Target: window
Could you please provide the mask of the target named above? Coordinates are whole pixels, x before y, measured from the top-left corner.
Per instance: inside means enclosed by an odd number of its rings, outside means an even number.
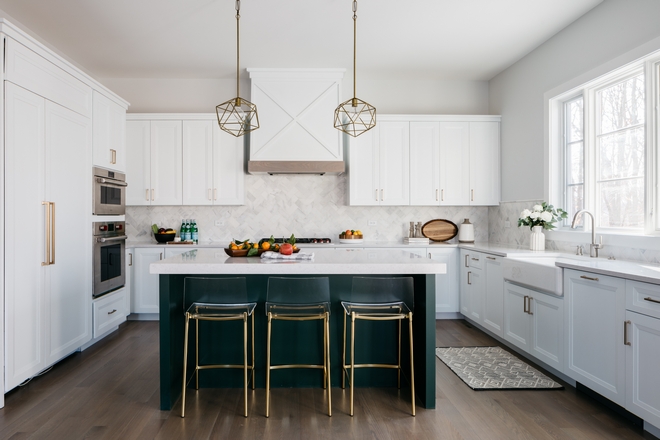
[[[561,141],[554,144],[562,151],[557,157],[561,162],[561,179],[557,181],[561,200],[556,200],[555,204],[564,207],[569,214],[568,225],[577,211],[586,209],[593,213],[597,228],[618,231],[642,232],[655,229],[653,225],[647,225],[647,190],[646,162],[649,155],[647,149],[647,107],[652,108],[654,102],[647,102],[651,93],[646,93],[645,63],[638,63],[620,72],[613,72],[605,78],[587,84],[551,101],[556,110],[554,114],[560,121]],[[657,66],[654,75],[657,81]]]

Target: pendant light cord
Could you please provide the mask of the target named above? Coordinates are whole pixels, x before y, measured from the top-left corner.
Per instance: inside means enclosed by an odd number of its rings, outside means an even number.
[[[236,0],[235,6],[236,10],[236,14],[237,26],[236,25],[237,37],[236,39],[237,43],[237,54],[236,79],[237,91],[236,95],[238,100],[240,96],[239,79],[240,54],[240,31],[239,33],[240,27],[240,0]]]
[[[357,8],[357,0],[353,0],[353,9],[354,31],[354,53],[353,62],[354,66],[353,79],[354,85],[353,89],[354,91],[353,95],[354,102],[357,96],[356,93],[356,32],[357,14],[356,16]],[[353,105],[355,106],[355,101]]]

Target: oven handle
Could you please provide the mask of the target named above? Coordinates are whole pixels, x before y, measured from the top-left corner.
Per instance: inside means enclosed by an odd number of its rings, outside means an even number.
[[[97,183],[107,184],[122,187],[127,187],[129,183],[119,181],[111,180],[106,180],[108,179],[98,177],[96,180]]]
[[[100,237],[95,240],[100,243],[104,243],[109,241],[113,241],[126,240],[127,238],[127,236],[125,235],[123,236],[119,236],[115,237],[107,238]]]

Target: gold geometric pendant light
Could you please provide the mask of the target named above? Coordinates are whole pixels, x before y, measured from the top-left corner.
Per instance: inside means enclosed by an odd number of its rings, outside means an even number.
[[[353,98],[342,103],[335,109],[334,123],[334,127],[354,137],[356,137],[376,126],[376,108],[364,101],[356,98],[356,42],[357,0],[353,0],[353,12],[354,28],[353,87]]]
[[[235,7],[236,11],[237,47],[237,56],[236,79],[237,91],[236,98],[231,99],[216,106],[216,112],[220,128],[238,138],[248,132],[255,130],[259,128],[259,123],[256,105],[240,97],[239,80],[240,52],[240,34],[239,30],[240,10],[240,0],[236,0]]]

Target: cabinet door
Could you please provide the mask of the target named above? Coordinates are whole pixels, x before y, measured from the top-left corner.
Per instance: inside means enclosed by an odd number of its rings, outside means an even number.
[[[470,165],[469,122],[440,122],[440,168],[439,172],[440,184],[440,205],[469,205],[470,199]]]
[[[467,317],[470,315],[469,291],[470,287],[468,283],[469,264],[470,252],[462,249],[460,252],[460,259],[459,263],[460,269],[460,279],[459,290],[460,294],[459,309],[460,313]]]
[[[183,205],[213,205],[213,157],[214,153],[213,132],[213,121],[191,121],[183,121],[183,159],[182,163],[183,171]]]
[[[563,371],[564,365],[564,336],[563,332],[564,324],[564,320],[563,299],[534,291],[530,291],[532,298],[529,305],[532,321],[530,340],[530,354],[559,371]]]
[[[92,114],[93,128],[93,165],[124,172],[126,164],[125,150],[126,138],[126,111],[124,108],[98,92],[93,91],[93,110]]]
[[[244,181],[245,177],[244,166],[244,137],[237,138],[221,130],[216,122],[212,121],[213,131],[213,205],[244,205]]]
[[[391,206],[409,205],[409,122],[381,122],[379,133],[379,147],[380,177],[379,181],[380,195],[380,205]]]
[[[565,320],[566,330],[565,338],[566,362],[564,373],[619,405],[625,405],[625,357],[623,341],[625,314],[625,283],[622,279],[568,269],[564,269]]]
[[[45,250],[45,207],[41,204],[45,199],[44,111],[45,99],[5,81],[5,157],[6,163],[4,197],[5,209],[4,252],[5,274],[4,284],[5,298],[5,391],[8,391],[45,368],[43,341],[45,337],[44,292],[44,268],[40,265],[46,261]]]
[[[350,138],[349,150],[348,154],[349,158],[348,168],[349,200],[349,205],[360,206],[372,206],[380,204],[379,180],[380,175],[377,136],[379,126],[355,138]]]
[[[151,205],[183,205],[182,184],[182,121],[151,121]]]
[[[48,278],[46,284],[46,310],[48,326],[46,343],[47,351],[46,364],[51,365],[74,351],[92,338],[92,235],[80,233],[89,230],[92,209],[91,202],[92,197],[89,175],[92,161],[90,145],[91,141],[91,120],[57,104],[46,101],[45,110],[46,192],[46,200],[53,203],[52,219],[54,238],[52,251],[54,255],[52,264],[45,268]]]
[[[459,311],[459,270],[458,266],[459,254],[458,249],[454,248],[446,249],[442,249],[428,248],[428,257],[433,260],[446,264],[447,269],[445,274],[436,274],[436,313],[454,313]]]
[[[134,248],[127,248],[125,257],[126,267],[125,292],[125,310],[127,317],[131,312],[131,299],[133,288],[133,279],[134,257]]]
[[[470,308],[469,317],[476,322],[483,325],[483,313],[485,293],[486,286],[485,281],[485,275],[484,270],[471,265],[468,278],[468,293]],[[470,258],[476,258],[472,254]]]
[[[525,312],[526,302],[531,294],[531,290],[506,282],[504,284],[504,314],[503,335],[504,339],[510,342],[514,345],[528,352],[530,351],[531,318],[529,314]]]
[[[500,178],[499,131],[499,122],[470,122],[470,190],[470,205],[498,205],[500,200]]]
[[[150,192],[151,186],[150,176],[151,172],[151,136],[150,121],[129,121],[126,122],[126,154],[127,158],[126,175],[126,181],[128,184],[126,191],[126,204],[130,206],[151,205],[151,196]]]
[[[498,336],[502,337],[504,290],[504,284],[501,263],[501,257],[489,255],[485,255],[485,291],[483,315],[483,326]]]
[[[440,198],[440,190],[439,171],[440,167],[439,148],[439,123],[435,122],[410,122],[410,205],[438,205]]]
[[[135,263],[133,275],[134,279],[132,296],[133,300],[132,309],[132,313],[159,313],[159,276],[154,274],[149,274],[149,265],[153,262],[163,259],[165,250],[160,248],[135,248]]]
[[[630,345],[626,346],[626,409],[632,412],[654,426],[660,426],[660,381],[658,375],[657,367],[660,363],[660,319],[654,318],[629,311],[625,311],[628,328],[627,334]]]

